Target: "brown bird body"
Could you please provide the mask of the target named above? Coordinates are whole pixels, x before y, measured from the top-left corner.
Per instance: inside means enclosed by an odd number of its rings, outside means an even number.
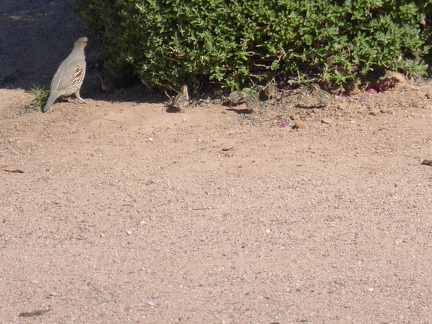
[[[272,81],[265,87],[264,92],[265,95],[268,99],[269,100],[276,98],[278,94],[278,89],[274,82]]]
[[[61,64],[57,70],[52,80],[50,90],[50,94],[46,104],[41,111],[46,112],[51,105],[60,97],[67,97],[73,95],[84,103],[86,102],[80,97],[80,91],[85,75],[86,67],[85,54],[84,50],[87,44],[88,40],[85,36],[75,41],[73,49],[69,55]]]
[[[174,97],[174,98],[172,101],[172,106],[182,112],[183,112],[186,107],[188,107],[189,103],[189,100],[188,89],[187,85],[183,85],[181,88],[180,93]]]
[[[103,79],[99,73],[95,72],[95,73],[99,78],[101,82],[101,89],[104,91],[111,91],[112,89],[112,87],[109,81],[105,79]]]
[[[321,89],[321,88],[317,83],[314,83],[310,84],[310,91],[318,101],[322,104],[326,105],[330,102],[331,96],[327,91]]]
[[[245,100],[246,105],[248,109],[250,112],[254,112],[256,108],[260,107],[259,106],[259,102],[256,96],[248,95]]]
[[[248,95],[246,92],[242,91],[232,91],[228,97],[228,98],[230,102],[230,105],[235,104],[233,105],[237,105],[245,102]]]

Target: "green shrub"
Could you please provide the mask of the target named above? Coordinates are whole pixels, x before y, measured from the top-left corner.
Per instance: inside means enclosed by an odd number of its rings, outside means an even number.
[[[356,81],[371,74],[383,73],[388,70],[400,71],[413,76],[425,74],[425,66],[420,59],[428,53],[431,37],[421,25],[422,19],[431,18],[431,1],[386,0],[355,0],[333,1],[289,0],[186,0],[76,0],[74,9],[91,32],[95,41],[107,59],[105,66],[118,76],[131,69],[147,82],[166,87],[177,87],[186,82],[194,89],[207,82],[215,82],[225,87],[236,88],[265,82],[276,76],[300,82],[312,78],[337,84]]]

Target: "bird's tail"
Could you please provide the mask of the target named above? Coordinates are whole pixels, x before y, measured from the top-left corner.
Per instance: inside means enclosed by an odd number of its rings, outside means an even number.
[[[47,101],[47,102],[43,108],[42,109],[43,114],[45,112],[46,112],[55,101],[58,98],[55,95],[51,94],[50,95]]]

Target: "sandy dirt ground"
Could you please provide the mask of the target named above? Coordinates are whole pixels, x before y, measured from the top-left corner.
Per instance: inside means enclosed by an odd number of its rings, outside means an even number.
[[[282,101],[262,102],[262,109],[252,114],[242,113],[242,106],[233,109],[221,104],[201,102],[181,113],[173,113],[161,102],[149,102],[144,86],[102,94],[90,73],[81,93],[89,102],[86,106],[76,101],[55,103],[46,114],[27,108],[33,97],[26,91],[34,84],[48,86],[55,69],[83,31],[76,20],[63,11],[59,1],[23,1],[18,5],[13,0],[2,2],[1,11],[2,42],[1,64],[0,117],[0,323],[432,323],[432,167],[424,160],[432,160],[432,83],[402,84],[384,93],[373,94],[361,92],[348,98],[334,97],[326,107],[319,106],[306,94],[286,93]],[[44,46],[55,46],[56,52],[32,66],[36,55],[31,46],[45,38]],[[16,50],[13,44],[24,31],[39,34]],[[58,43],[56,24],[70,20],[65,29],[72,31]]]

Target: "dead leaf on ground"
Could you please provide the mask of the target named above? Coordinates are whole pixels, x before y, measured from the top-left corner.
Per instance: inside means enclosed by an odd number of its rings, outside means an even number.
[[[423,160],[421,164],[421,165],[425,165],[432,166],[432,160]]]
[[[12,173],[24,173],[24,171],[19,169],[15,169],[11,170],[9,169],[4,169],[4,171]]]
[[[231,147],[225,147],[220,150],[223,152],[230,151],[231,150],[235,147],[233,146]]]
[[[26,317],[39,316],[44,314],[50,311],[52,309],[43,309],[41,310],[37,310],[30,312],[23,312],[18,315],[21,317]]]

